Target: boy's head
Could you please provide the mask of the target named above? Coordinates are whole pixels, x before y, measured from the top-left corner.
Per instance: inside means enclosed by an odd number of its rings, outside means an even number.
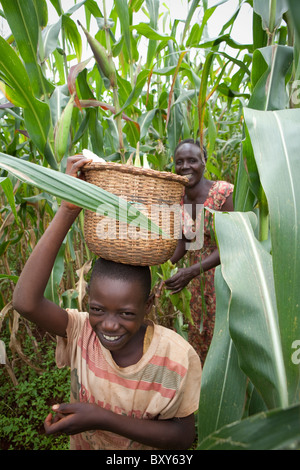
[[[151,276],[149,267],[125,265],[102,259],[98,259],[95,264],[93,269],[89,286],[89,315],[90,323],[104,347],[108,349],[112,352],[134,350],[135,344],[139,344],[139,340],[144,336],[142,334],[145,315],[149,312],[152,304],[150,296],[151,284]]]
[[[120,263],[116,263],[112,261],[101,258],[96,260],[93,268],[90,281],[90,286],[95,278],[107,278],[130,282],[139,282],[141,291],[143,292],[146,300],[147,300],[150,294],[151,286],[151,274],[149,266],[136,266],[125,264]]]

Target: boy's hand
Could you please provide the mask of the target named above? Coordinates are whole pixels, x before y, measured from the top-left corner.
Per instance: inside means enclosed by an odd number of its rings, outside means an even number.
[[[66,174],[83,179],[84,179],[82,173],[80,172],[80,168],[88,163],[92,161],[92,159],[88,159],[82,155],[78,154],[79,155],[69,156],[67,159]]]
[[[85,180],[81,171],[81,168],[92,160],[87,159],[82,155],[76,155],[68,157],[67,162],[66,170],[66,174],[81,179]],[[74,210],[80,212],[81,208],[71,203],[63,200],[61,205],[72,211]]]
[[[193,442],[195,437],[195,422],[194,413],[185,417],[166,420],[150,419],[137,419],[130,416],[115,413],[110,410],[105,409],[95,404],[77,402],[72,404],[66,404],[54,405],[52,408],[56,415],[49,414],[44,423],[45,431],[47,435],[54,434],[63,434],[72,435],[87,431],[98,430],[109,431],[132,440],[143,443],[151,447],[163,449],[189,449]]]
[[[102,409],[98,405],[86,403],[74,403],[72,404],[67,404],[53,405],[52,410],[57,414],[53,416],[51,413],[45,418],[44,425],[45,431],[47,435],[54,434],[66,434],[71,435],[90,430],[96,429],[99,425],[99,416]]]

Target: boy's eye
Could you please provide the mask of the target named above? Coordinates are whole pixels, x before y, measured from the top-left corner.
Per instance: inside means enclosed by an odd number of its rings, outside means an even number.
[[[127,319],[131,319],[135,318],[135,314],[131,312],[122,312],[121,315],[122,317]]]
[[[94,313],[100,314],[104,313],[104,310],[102,308],[98,307],[96,307],[90,306],[90,311]]]

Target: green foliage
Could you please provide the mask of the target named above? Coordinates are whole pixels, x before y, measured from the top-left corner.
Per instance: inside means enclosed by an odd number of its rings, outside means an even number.
[[[298,47],[292,48],[293,27],[288,9],[288,2],[271,0],[270,2],[253,2],[254,9],[260,18],[260,25],[256,16],[254,34],[263,28],[266,32],[267,44],[260,33],[255,44],[260,48],[254,49],[251,79],[251,95],[248,105],[244,107],[245,127],[241,158],[235,186],[235,212],[227,214],[215,213],[215,226],[222,264],[216,278],[218,294],[217,301],[217,319],[214,337],[203,372],[202,392],[199,409],[199,449],[258,449],[299,448],[299,404],[300,398],[299,383],[300,371],[299,362],[292,359],[294,339],[299,337],[299,294],[296,287],[299,283],[300,268],[298,255],[299,207],[295,180],[299,175],[299,163],[297,143],[300,126],[299,110],[293,96],[288,100],[287,83],[297,77]],[[282,21],[282,14],[287,22],[289,40],[278,37],[278,29]],[[242,402],[241,398],[245,392],[245,379],[252,385],[247,390],[247,401]],[[234,402],[228,408],[228,396],[234,397]],[[280,176],[282,186],[278,187],[275,180]]]
[[[0,379],[0,449],[5,450],[57,450],[68,449],[69,439],[65,436],[46,436],[44,432],[43,423],[53,404],[69,401],[70,389],[70,378],[68,369],[58,369],[54,362],[55,342],[46,336],[39,341],[39,347],[42,351],[42,358],[39,365],[43,370],[41,374],[30,366],[25,365],[20,359],[15,359],[16,364],[14,370],[18,378],[18,385],[13,386],[8,374],[1,372]],[[30,361],[36,362],[36,354],[32,352],[32,348],[27,338],[24,353]]]
[[[155,321],[168,327],[175,327],[177,332],[187,340],[187,331],[189,322],[193,323],[190,308],[190,304],[191,294],[187,287],[183,289],[178,293],[172,294],[170,290],[164,288],[164,281],[176,274],[178,268],[175,266],[169,260],[162,265],[152,267],[152,290],[155,295],[155,312],[154,310]]]

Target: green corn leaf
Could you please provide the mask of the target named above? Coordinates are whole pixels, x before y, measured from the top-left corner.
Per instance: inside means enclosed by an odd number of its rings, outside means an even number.
[[[221,268],[217,267],[215,273],[216,299],[216,318],[213,337],[203,369],[198,417],[198,436],[200,442],[213,432],[230,423],[237,421],[242,418],[244,407],[247,378],[240,368],[238,362],[238,356],[236,350],[229,332],[229,313],[230,309],[231,293],[221,274]]]
[[[64,241],[61,246],[55,260],[54,265],[52,270],[44,293],[45,297],[58,305],[60,301],[59,296],[59,287],[64,271],[64,256],[65,252],[66,242]]]
[[[249,104],[249,108],[264,110],[271,110],[284,109],[288,102],[288,98],[286,90],[286,84],[287,78],[293,59],[293,48],[285,46],[275,45],[276,46],[267,47],[256,50],[253,55],[252,82],[254,89]]]
[[[175,41],[174,37],[163,34],[160,33],[153,29],[149,24],[143,23],[138,23],[140,24],[131,26],[131,29],[136,31],[140,34],[151,40],[170,40]]]
[[[22,58],[34,92],[35,96],[39,98],[44,95],[53,91],[54,87],[44,76],[40,65],[38,62],[37,56],[39,33],[39,24],[34,2],[31,0],[22,1],[18,0],[13,1],[9,0],[1,0],[1,2],[5,15],[13,34]]]
[[[263,2],[260,0],[253,0],[253,8],[256,13],[261,16],[263,28],[270,31],[272,33],[274,29],[278,28],[280,24],[282,19],[282,15],[287,11],[288,7],[286,0],[272,0],[267,2]]]
[[[0,280],[7,279],[12,281],[16,283],[18,281],[19,277],[19,276],[14,275],[0,274]]]
[[[236,422],[224,427],[213,433],[201,442],[197,449],[200,450],[294,450],[299,449],[300,435],[300,429],[299,425],[300,419],[300,405],[298,404],[286,409],[279,409],[256,414],[246,419]]]
[[[300,369],[298,364],[294,364],[291,359],[293,341],[300,339],[300,323],[299,319],[300,293],[299,287],[300,281],[300,193],[298,181],[300,170],[300,165],[298,144],[300,128],[300,109],[294,109],[275,111],[259,111],[245,108],[245,119],[250,136],[262,186],[267,198],[269,210],[274,278],[277,304],[287,378],[290,404],[299,399],[300,385]],[[276,182],[280,177],[280,192]]]
[[[215,225],[222,263],[222,274],[231,292],[231,304],[229,316],[229,323],[230,333],[238,353],[241,368],[261,394],[268,408],[272,408],[289,405],[286,372],[279,328],[273,273],[272,257],[257,240],[253,231],[257,222],[255,214],[251,213],[232,212],[228,213],[215,212]]]
[[[210,69],[212,65],[214,57],[214,52],[209,52],[206,58],[203,68],[202,72],[202,76],[199,94],[198,99],[198,115],[200,131],[200,139],[201,147],[203,144],[203,134],[204,116],[206,101],[207,88]]]
[[[116,0],[115,3],[116,10],[121,24],[121,31],[124,36],[125,40],[126,50],[131,64],[132,58],[131,42],[130,23],[130,15],[128,6],[126,0]]]
[[[25,125],[30,137],[39,150],[46,158],[48,162],[53,168],[57,168],[57,165],[47,140],[50,127],[50,110],[47,104],[35,98],[27,72],[23,64],[11,46],[0,36],[0,71],[1,73],[0,88],[10,102],[24,109],[24,115]]]
[[[1,178],[0,176],[0,184],[7,198],[9,204],[14,215],[16,221],[19,225],[19,221],[16,210],[12,184],[9,178]]]
[[[287,0],[288,6],[291,13],[292,19],[295,29],[295,33],[298,39],[299,42],[300,40],[300,5],[298,0]]]
[[[20,180],[45,191],[51,194],[74,204],[78,206],[98,213],[104,215],[108,212],[112,218],[114,213],[116,219],[133,225],[167,237],[167,235],[154,223],[125,200],[94,185],[66,174],[19,159],[0,153],[0,167],[8,171]]]

